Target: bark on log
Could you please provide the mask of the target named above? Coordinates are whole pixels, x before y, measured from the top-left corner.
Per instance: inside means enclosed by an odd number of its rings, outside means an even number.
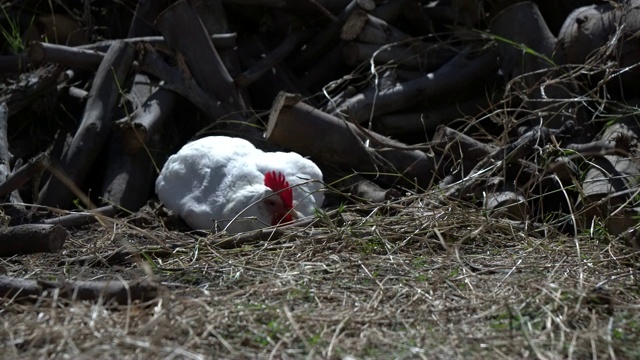
[[[302,80],[297,76],[293,72],[285,62],[275,63],[271,70],[264,73],[252,83],[249,88],[244,89],[253,97],[251,98],[254,109],[267,109],[271,107],[273,101],[281,91],[298,94],[305,96],[311,97],[306,87],[302,84]],[[245,37],[239,42],[237,52],[244,69],[253,69],[262,59],[262,54],[271,52],[269,45],[273,40],[268,36],[254,36],[250,38]]]
[[[354,121],[361,122],[368,120],[369,118],[397,111],[433,96],[453,93],[465,87],[471,81],[487,75],[497,69],[496,52],[489,51],[474,59],[468,58],[468,51],[463,51],[445,65],[429,75],[412,81],[408,81],[388,90],[378,92],[378,89],[369,89],[353,97],[340,106],[332,115],[345,114]]]
[[[38,280],[30,280],[10,277],[2,275],[0,279],[0,297],[9,298],[19,301],[37,301],[46,294],[50,294],[54,291],[59,292],[55,297],[73,300],[80,300],[98,301],[111,306],[114,302],[120,305],[129,305],[135,302],[142,302],[154,299],[158,294],[158,286],[155,282],[145,279],[124,283],[118,280],[104,281],[67,281],[57,282]]]
[[[456,120],[468,117],[474,118],[483,112],[489,105],[489,101],[485,98],[477,98],[477,99],[444,106],[425,109],[419,112],[412,111],[408,112],[394,113],[386,114],[373,119],[373,128],[376,132],[390,136],[399,135],[426,134],[431,133],[441,125],[447,125]]]
[[[173,67],[169,66],[155,50],[151,46],[147,45],[144,49],[144,57],[141,66],[141,70],[164,81],[163,87],[180,95],[194,104],[199,109],[212,118],[217,119],[225,117],[228,113],[224,107],[218,106],[204,90],[198,86],[192,78],[188,78],[186,74]]]
[[[245,110],[236,86],[224,65],[218,53],[214,47],[205,28],[193,7],[185,0],[179,0],[170,6],[157,17],[156,24],[159,30],[164,36],[168,45],[179,54],[180,60],[184,62],[192,76],[202,89],[214,99],[225,105],[229,112],[241,111]]]
[[[425,190],[431,185],[435,168],[435,160],[418,150],[398,150],[398,148],[407,146],[372,132],[365,134],[357,127],[303,103],[293,95],[282,93],[275,101],[271,111],[266,133],[266,139],[275,144],[309,156],[319,161],[344,169],[350,169],[379,178],[384,182],[391,185],[399,185],[412,190]],[[364,143],[371,143],[370,147],[366,147]]]
[[[20,73],[25,72],[29,64],[29,59],[27,53],[22,53],[15,55],[4,55],[0,56],[0,73],[4,74],[11,73]]]
[[[105,54],[100,52],[65,46],[39,42],[32,42],[28,49],[28,54],[29,60],[32,65],[39,65],[45,63],[51,63],[62,64],[70,68],[74,69],[95,70],[101,63],[104,58]]]
[[[558,51],[558,42],[547,26],[536,4],[531,2],[521,2],[506,8],[496,15],[490,26],[491,32],[507,41],[497,39],[498,46],[501,56],[501,68],[506,75],[507,79],[521,78],[522,84],[516,83],[512,84],[527,96],[526,105],[533,110],[545,110],[541,114],[544,126],[557,128],[576,117],[567,108],[566,100],[572,98],[571,92],[578,90],[572,80],[560,80],[562,73],[553,67],[566,63],[564,53]],[[522,46],[532,50],[536,53],[531,55],[530,51],[523,51]],[[537,124],[539,120],[537,117],[531,121],[531,125]]]
[[[8,126],[9,111],[6,103],[1,103],[0,106],[0,183],[5,182],[12,172],[10,166],[12,156],[9,151],[8,132],[7,134]],[[4,198],[7,194],[11,194],[9,201],[12,203],[22,203],[22,199],[17,191],[11,191],[4,195],[0,194],[0,197]]]
[[[128,38],[136,37],[149,36],[155,35],[157,31],[153,23],[158,14],[170,4],[169,0],[138,0],[132,21],[129,28]]]
[[[563,146],[564,149],[571,150],[585,157],[601,155],[630,155],[629,152],[628,145],[623,144],[623,141],[615,140],[599,140],[588,143],[580,144],[568,144]]]
[[[175,255],[175,249],[183,245],[176,242],[176,244],[167,244],[167,247],[146,247],[139,249],[131,249],[127,247],[101,254],[93,254],[58,260],[58,266],[67,266],[71,264],[81,266],[98,267],[103,266],[107,267],[124,264],[133,264],[138,262],[141,256],[149,255],[155,258],[166,258]]]
[[[132,45],[136,46],[141,43],[146,43],[157,46],[160,45],[167,46],[167,45],[163,36],[147,36],[143,37],[133,37],[124,39],[112,40],[106,40],[76,47],[77,49],[92,50],[98,52],[106,52],[113,43],[117,41],[124,41]],[[212,42],[216,49],[232,49],[236,46],[237,34],[233,33],[221,33],[219,34],[214,34],[210,36]]]
[[[226,12],[221,0],[189,0],[191,4],[196,11],[204,26],[207,30],[208,34],[228,33],[233,31],[228,21]],[[225,67],[231,78],[236,78],[242,71],[240,64],[240,60],[237,52],[233,47],[215,47]],[[239,88],[238,92],[244,107],[248,109],[252,107],[251,99],[246,89]]]
[[[266,72],[270,70],[287,57],[293,51],[306,35],[306,34],[300,31],[289,35],[288,37],[283,40],[281,44],[250,68],[238,75],[235,79],[236,84],[241,87],[246,87],[248,86],[259,78]]]
[[[637,220],[630,218],[625,219],[628,215],[619,207],[630,207],[631,203],[629,201],[632,195],[629,191],[637,188],[640,183],[640,163],[636,156],[604,155],[592,160],[592,166],[587,170],[582,184],[583,196],[580,200],[577,207],[583,215],[583,221],[582,226],[589,227],[594,217],[598,217],[604,222],[611,234],[618,235],[629,228],[623,228],[621,224],[629,224],[633,226]],[[624,142],[628,145],[634,144],[634,148],[630,151],[633,155],[639,150],[637,145],[640,141],[640,127],[633,115],[621,119],[604,130],[601,140],[613,142]]]
[[[425,35],[434,33],[434,27],[430,17],[426,14],[425,10],[419,0],[407,0],[404,4],[403,14],[412,28],[416,29],[417,34]]]
[[[449,185],[446,190],[446,196],[452,198],[464,198],[476,191],[475,198],[481,198],[487,183],[492,175],[500,174],[506,183],[523,183],[531,182],[531,177],[536,176],[534,183],[538,178],[538,165],[527,163],[526,158],[535,154],[538,150],[546,145],[552,136],[561,136],[574,132],[574,123],[569,121],[561,129],[551,129],[544,127],[536,127],[526,132],[514,142],[497,149],[487,156],[482,157],[482,147],[474,139],[459,137],[463,140],[460,145],[470,148],[448,153],[452,156],[467,153],[472,149],[481,151],[475,153],[474,158],[478,158],[470,174],[459,182]],[[446,134],[438,134],[439,138],[446,138]]]
[[[25,108],[34,105],[34,100],[56,92],[58,84],[67,80],[62,67],[53,65],[48,65],[30,72],[21,74],[17,80],[9,85],[0,87],[0,103],[6,102],[9,110],[9,115],[14,114]]]
[[[68,94],[70,98],[76,99],[81,102],[83,102],[88,99],[90,93],[82,89],[73,86],[69,86],[71,87],[68,87]]]
[[[300,16],[309,16],[316,20],[318,15],[321,15],[332,21],[338,21],[334,14],[338,13],[344,9],[352,0],[319,0],[309,1],[287,0],[287,5],[286,10],[291,12]]]
[[[149,185],[155,177],[154,159],[151,151],[160,147],[160,135],[163,122],[168,118],[175,103],[175,96],[172,92],[162,89],[157,89],[146,99],[139,99],[144,102],[136,109],[131,118],[118,122],[116,129],[111,135],[108,148],[108,155],[103,187],[101,193],[106,202],[115,204],[130,211],[135,212],[146,203],[149,197]],[[138,85],[134,85],[134,89],[138,87],[149,88],[149,78],[143,75],[136,75]]]
[[[337,21],[330,23],[324,28],[314,37],[308,41],[303,51],[296,56],[291,61],[296,71],[301,72],[307,69],[325,54],[329,52],[338,43],[341,29],[345,22],[353,12],[359,8],[357,0],[351,1],[337,17]]]
[[[265,6],[268,7],[282,7],[286,6],[287,2],[286,0],[222,0],[223,2],[232,4],[243,5]]]
[[[310,68],[304,70],[308,70],[304,76],[301,76],[303,86],[310,92],[316,91],[337,78],[339,78],[345,67],[343,51],[344,44],[340,43],[329,51],[329,52],[319,57],[317,62]]]
[[[321,164],[321,168],[323,175],[323,179],[329,190],[325,194],[325,199],[324,208],[330,208],[334,206],[338,206],[346,200],[357,202],[384,203],[386,201],[401,197],[401,193],[397,190],[392,188],[386,189],[361,175],[352,173],[348,174],[332,166]]]
[[[42,153],[32,158],[28,163],[16,170],[4,179],[0,184],[0,197],[3,197],[16,190],[20,189],[24,184],[33,179],[38,182],[43,173],[48,166],[50,166],[50,161],[48,155]]]
[[[377,203],[383,203],[387,201],[399,198],[401,195],[399,191],[394,189],[384,189],[373,182],[364,178],[363,180],[359,181],[352,186],[349,192],[350,198],[362,201]]]
[[[0,187],[14,174],[11,170],[10,164],[12,156],[9,151],[8,134],[7,132],[8,126],[9,111],[6,103],[1,103],[0,106]],[[24,206],[22,205],[17,205],[23,203],[21,196],[17,190],[14,188],[4,194],[0,194],[0,198],[4,199],[9,194],[8,204],[2,206],[5,215],[9,216],[13,223],[22,223],[22,219],[27,218],[28,214]]]
[[[524,194],[513,186],[501,186],[491,191],[487,191],[483,203],[483,208],[489,212],[490,216],[495,217],[506,217],[513,220],[524,221],[528,218],[530,211]]]
[[[366,43],[373,44],[387,44],[399,42],[404,42],[412,38],[411,37],[381,19],[375,17],[362,10],[358,9],[352,13],[343,26],[341,33],[341,39],[349,41],[356,40]],[[416,40],[416,44],[421,42]]]
[[[616,91],[620,85],[630,90],[635,88],[640,78],[640,70],[636,65],[640,60],[640,46],[637,41],[633,40],[640,29],[640,0],[630,0],[613,6],[609,4],[595,5],[584,7],[574,10],[567,18],[561,29],[558,37],[562,43],[568,62],[576,64],[583,64],[590,58],[599,58],[599,63],[604,64],[610,61],[617,63],[620,68],[627,68],[617,74],[618,78],[610,89]],[[604,73],[594,76],[593,81],[598,82],[604,76],[611,76]]]
[[[441,67],[457,55],[458,52],[453,49],[435,46],[431,49],[420,49],[416,47],[397,45],[392,46],[372,44],[368,44],[356,42],[350,42],[344,45],[343,51],[345,63],[353,66],[365,62],[370,62],[373,58],[374,64],[383,64],[392,63],[401,68],[406,69],[426,71],[432,71]]]
[[[106,206],[94,209],[87,212],[74,212],[61,216],[44,220],[44,223],[50,225],[56,225],[64,227],[79,227],[97,222],[100,217],[107,217],[111,218],[115,216],[117,212],[115,207],[111,205]]]
[[[111,118],[112,110],[119,96],[120,87],[124,84],[125,79],[133,62],[135,50],[131,45],[121,41],[113,44],[97,71],[90,93],[91,95],[88,101],[79,128],[74,137],[69,150],[59,164],[61,168],[71,182],[81,185],[87,176],[93,163],[107,138],[111,128]],[[40,196],[40,203],[44,205],[66,207],[73,198],[73,192],[59,179],[52,177],[42,190]]]
[[[498,150],[494,145],[482,143],[474,139],[469,136],[452,129],[445,126],[439,126],[437,129],[432,141],[433,148],[441,154],[447,154],[456,160],[464,160],[472,163],[476,163],[494,153]]]
[[[27,254],[43,252],[55,252],[61,250],[68,236],[67,232],[63,227],[49,224],[27,224],[10,227],[0,230],[0,257],[14,256],[20,254]]]

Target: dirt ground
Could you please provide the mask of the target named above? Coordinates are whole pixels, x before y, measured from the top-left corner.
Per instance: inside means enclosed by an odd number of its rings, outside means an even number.
[[[345,207],[339,217],[311,226],[286,230],[282,236],[227,249],[217,247],[223,236],[187,233],[173,221],[149,209],[117,221],[72,229],[61,253],[18,256],[0,260],[10,276],[43,280],[103,280],[124,281],[146,278],[159,282],[158,298],[131,305],[61,299],[54,291],[31,301],[1,300],[0,358],[130,359],[168,358],[175,359],[237,359],[258,358],[289,359],[380,359],[581,358],[640,358],[637,344],[640,332],[640,288],[638,284],[638,254],[621,239],[596,230],[571,238],[548,229],[491,219],[478,210],[451,205],[446,207],[435,206],[426,195],[383,206]],[[120,248],[140,254],[124,261],[109,260],[105,255]],[[71,259],[91,254],[101,261],[78,263]]]

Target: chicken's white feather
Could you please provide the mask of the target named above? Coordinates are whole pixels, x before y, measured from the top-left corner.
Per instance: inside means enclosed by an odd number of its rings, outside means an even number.
[[[273,215],[261,200],[273,195],[273,190],[264,185],[265,173],[274,170],[283,174],[293,189],[293,204],[297,213],[306,216],[312,215],[315,208],[322,206],[322,173],[314,163],[298,154],[281,152],[267,153],[263,152],[244,139],[219,136],[213,136],[200,139],[187,144],[177,153],[168,159],[156,181],[156,192],[160,200],[165,206],[178,214],[193,229],[224,229],[230,233],[253,230],[271,225]]]

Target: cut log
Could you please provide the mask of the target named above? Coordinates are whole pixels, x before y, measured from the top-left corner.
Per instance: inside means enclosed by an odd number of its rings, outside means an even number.
[[[9,140],[7,131],[8,127],[9,110],[6,103],[1,103],[0,106],[0,191],[3,185],[14,174],[11,170],[10,164],[12,156],[9,151]],[[23,218],[28,216],[25,207],[22,205],[23,201],[19,193],[16,188],[4,188],[8,190],[4,194],[0,193],[0,197],[4,199],[6,195],[9,195],[8,204],[2,206],[5,215],[10,217],[14,222],[21,223]]]
[[[447,154],[456,160],[464,160],[472,163],[476,163],[497,151],[497,147],[490,144],[482,143],[474,139],[469,136],[452,129],[445,126],[439,126],[437,129],[432,141],[433,148],[441,154]]]
[[[0,103],[0,183],[5,182],[12,172],[10,167],[10,163],[12,159],[12,156],[9,151],[9,142],[7,130],[8,126],[9,110],[6,103]],[[22,203],[20,196],[17,192],[11,192],[11,197],[10,202]],[[9,192],[3,194],[5,195],[0,194],[0,198],[6,196]]]
[[[384,45],[399,42],[407,42],[411,37],[384,21],[362,10],[356,10],[350,16],[342,28],[341,39],[349,41],[356,40],[366,43]],[[420,41],[415,40],[410,43],[420,44]]]
[[[67,258],[59,260],[57,265],[60,266],[76,265],[80,266],[99,267],[103,266],[107,267],[124,264],[136,264],[142,256],[152,256],[155,258],[169,258],[177,252],[174,250],[183,244],[167,244],[169,247],[147,247],[140,249],[132,249],[128,246],[107,253],[86,255],[71,258]]]
[[[554,128],[560,127],[568,121],[575,119],[574,105],[567,106],[566,100],[572,98],[571,93],[577,91],[577,87],[572,79],[560,80],[562,72],[555,67],[565,63],[564,53],[558,51],[558,42],[548,28],[536,4],[532,2],[521,2],[506,8],[496,15],[490,26],[491,32],[497,36],[496,40],[501,56],[501,68],[508,79],[519,78],[518,82],[512,82],[511,86],[526,95],[525,104],[532,110],[544,110],[539,114],[543,119],[543,125]],[[536,117],[529,121],[531,125],[539,124],[540,119]]]
[[[162,45],[167,47],[167,45],[163,36],[147,36],[143,37],[136,37],[114,40],[105,40],[76,47],[79,49],[90,50],[98,52],[106,52],[111,45],[116,41],[124,41],[132,45],[136,46],[144,43],[156,46]],[[222,33],[220,34],[214,34],[210,36],[212,44],[218,49],[232,49],[236,46],[237,34],[233,33]]]
[[[640,29],[640,0],[631,0],[614,5],[609,3],[584,7],[574,10],[567,18],[558,35],[569,63],[580,64],[587,62],[591,58],[603,65],[609,62],[617,63],[618,67],[624,70],[611,77],[610,68],[597,75],[593,75],[592,81],[597,82],[607,75],[607,81],[613,82],[609,89],[618,93],[620,85],[624,88],[634,91],[640,78],[640,69],[637,65],[640,61],[640,46],[635,39],[636,35]]]
[[[483,204],[483,208],[488,212],[491,217],[506,217],[513,220],[522,221],[526,221],[530,213],[529,207],[522,191],[514,188],[514,186],[507,185],[503,185],[485,193]],[[500,180],[501,184],[503,181],[501,178]]]
[[[331,166],[322,166],[323,179],[329,190],[325,194],[325,199],[324,208],[330,208],[333,206],[338,206],[347,200],[357,202],[381,203],[401,197],[401,193],[394,188],[386,189],[363,176],[353,173],[347,174]]]
[[[351,197],[361,201],[365,201],[375,203],[381,203],[402,197],[399,191],[394,189],[384,189],[373,182],[364,178],[363,180],[359,181],[352,186],[349,193]]]
[[[38,182],[42,174],[50,165],[50,161],[48,155],[41,153],[34,157],[26,164],[13,172],[0,183],[0,197],[3,197],[14,191],[19,189],[29,181],[34,180]]]
[[[583,195],[577,206],[580,211],[583,227],[589,227],[595,216],[605,223],[605,225],[612,235],[618,235],[637,223],[635,212],[625,211],[633,205],[632,193],[640,184],[640,163],[636,156],[605,155],[596,157],[590,161],[592,165],[586,172],[582,185],[582,191]],[[602,136],[602,141],[623,142],[629,146],[634,145],[631,151],[634,155],[638,150],[637,144],[640,143],[640,126],[632,115],[619,120],[605,129]],[[630,225],[625,228],[623,224]],[[630,213],[632,218],[627,218]]]
[[[237,52],[243,68],[248,69],[244,74],[240,74],[235,78],[239,85],[245,81],[242,77],[247,76],[251,82],[250,86],[245,89],[251,96],[252,103],[255,109],[266,109],[270,107],[273,101],[281,91],[291,93],[302,94],[310,97],[310,94],[302,83],[302,79],[295,75],[285,61],[279,62],[275,58],[279,50],[269,48],[273,42],[272,37],[267,35],[258,35],[251,37],[244,37],[238,44]],[[274,54],[273,60],[265,60],[264,53],[269,57]],[[272,67],[263,72],[262,70],[267,68],[268,63],[272,63]],[[278,59],[282,55],[277,55]]]
[[[286,6],[287,2],[286,0],[222,0],[223,2],[232,4],[245,5],[265,6],[268,7],[282,7]]]
[[[79,128],[74,137],[69,150],[60,162],[61,169],[72,183],[79,185],[83,183],[108,136],[111,129],[111,118],[112,110],[119,96],[119,92],[133,62],[135,49],[124,41],[114,43],[107,53],[96,74]],[[49,181],[40,193],[40,203],[44,205],[65,207],[71,203],[74,194],[63,181],[54,176]]]
[[[156,174],[154,164],[152,150],[160,147],[160,136],[163,122],[169,117],[175,102],[175,94],[167,90],[157,88],[147,99],[138,99],[137,107],[131,117],[117,123],[116,129],[112,132],[109,142],[106,169],[103,187],[101,193],[104,200],[128,210],[135,212],[145,204],[149,198],[150,186]],[[138,74],[132,92],[139,86],[148,90],[150,81],[148,77]]]
[[[29,60],[32,65],[39,65],[45,63],[51,63],[62,64],[73,69],[77,69],[94,70],[98,68],[104,58],[105,54],[100,52],[53,44],[38,42],[32,42],[29,47],[28,52]]]
[[[308,72],[301,77],[303,86],[310,92],[318,90],[337,78],[339,78],[341,73],[347,68],[344,62],[343,48],[344,44],[340,43],[325,54],[321,55],[313,66],[305,69]]]
[[[354,125],[322,112],[300,101],[297,97],[290,94],[281,93],[274,103],[270,115],[266,133],[266,139],[275,144],[309,156],[316,160],[344,169],[352,169],[357,172],[378,178],[390,185],[399,185],[412,190],[425,190],[432,184],[436,160],[417,150],[398,150],[398,148],[406,148],[406,145],[372,132],[364,133]],[[369,147],[364,144],[370,143]]]
[[[425,35],[434,33],[433,23],[430,18],[426,13],[424,8],[419,0],[409,0],[404,2],[403,14],[412,28],[416,29],[417,34]]]
[[[214,34],[229,33],[234,31],[229,23],[225,9],[221,0],[189,0],[192,6],[197,13],[209,35]],[[240,64],[238,53],[234,47],[215,47],[225,67],[231,78],[236,78],[243,70]],[[239,95],[244,108],[248,109],[252,107],[251,99],[245,88],[238,88]]]
[[[265,73],[270,70],[287,57],[293,51],[306,35],[304,32],[297,32],[288,36],[282,43],[253,66],[237,76],[235,79],[236,84],[241,87],[246,87],[255,81]]]
[[[489,105],[489,101],[485,98],[477,98],[477,99],[444,106],[425,109],[419,112],[413,111],[386,114],[373,119],[373,129],[379,133],[390,136],[424,134],[430,134],[441,125],[447,125],[456,120],[467,118],[474,118],[483,112]]]
[[[49,224],[27,224],[7,228],[0,230],[0,257],[14,256],[20,254],[27,254],[45,252],[55,252],[61,250],[68,236],[67,232],[63,227]]]
[[[164,81],[163,87],[180,95],[193,103],[196,107],[209,116],[215,119],[223,118],[227,115],[229,110],[217,105],[206,92],[196,84],[192,78],[188,78],[184,73],[174,67],[169,66],[155,50],[150,45],[144,46],[144,56],[141,65],[141,70]]]
[[[56,225],[64,227],[78,227],[94,223],[98,221],[100,217],[113,217],[117,214],[116,208],[112,205],[102,207],[86,212],[74,212],[61,216],[44,220],[44,223],[50,225]]]
[[[123,282],[118,280],[106,281],[68,281],[56,282],[15,278],[2,275],[0,279],[0,297],[9,298],[19,301],[37,301],[46,294],[50,296],[53,291],[57,292],[56,297],[74,301],[79,300],[99,301],[112,306],[114,302],[120,305],[129,305],[134,303],[152,300],[158,295],[158,285],[154,282],[147,279],[128,282]]]
[[[167,43],[178,55],[188,68],[189,72],[202,89],[214,99],[226,105],[230,112],[245,110],[236,86],[212,43],[206,30],[193,7],[185,0],[179,0],[170,6],[157,17],[156,24],[159,30],[163,35]]]
[[[373,117],[397,111],[415,104],[420,101],[424,101],[432,96],[455,93],[467,86],[469,82],[485,76],[497,70],[497,54],[492,51],[488,51],[476,58],[469,58],[469,51],[464,51],[433,73],[418,79],[402,83],[391,89],[383,91],[373,88],[367,90],[353,97],[340,106],[333,114],[346,114],[354,121],[363,122]]]
[[[308,41],[303,50],[290,62],[294,65],[294,69],[300,73],[307,69],[325,54],[329,52],[338,43],[342,26],[353,12],[359,8],[357,0],[351,1],[337,17],[337,21],[331,22],[314,37]]]
[[[0,73],[4,74],[13,73],[21,73],[25,72],[29,64],[29,59],[27,53],[21,53],[16,55],[4,55],[0,56]]]
[[[129,27],[128,38],[136,37],[149,36],[155,35],[157,31],[153,24],[155,19],[161,11],[165,9],[170,4],[169,0],[138,0],[137,3],[133,18]]]
[[[432,71],[442,66],[455,57],[458,52],[451,48],[440,47],[436,45],[431,49],[421,49],[417,47],[408,45],[381,46],[376,44],[368,44],[357,42],[349,42],[343,47],[343,52],[346,64],[351,65],[357,65],[364,62],[369,62],[373,59],[374,64],[383,64],[392,63],[402,68],[425,71]]]
[[[28,107],[33,105],[34,100],[43,97],[49,96],[56,93],[58,85],[66,80],[63,67],[54,65],[47,65],[27,73],[21,73],[16,81],[12,81],[9,85],[0,86],[0,103],[5,102],[9,110],[9,115],[14,114]]]

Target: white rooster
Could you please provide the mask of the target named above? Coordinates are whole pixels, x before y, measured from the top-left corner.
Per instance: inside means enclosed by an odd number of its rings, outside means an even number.
[[[218,228],[229,233],[237,233],[290,222],[298,218],[312,215],[315,209],[321,206],[324,198],[321,171],[313,162],[295,153],[275,152],[263,152],[244,139],[221,136],[210,136],[188,143],[177,153],[169,157],[156,181],[155,190],[161,202],[168,208],[179,215],[191,228],[209,230]]]

